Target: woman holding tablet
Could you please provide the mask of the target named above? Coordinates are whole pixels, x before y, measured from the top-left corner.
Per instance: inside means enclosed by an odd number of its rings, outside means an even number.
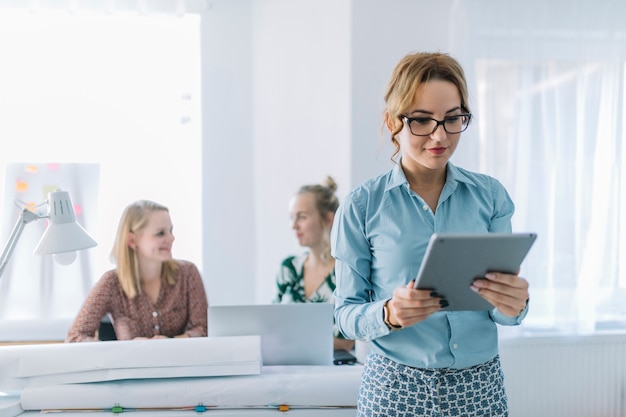
[[[519,325],[527,312],[528,281],[514,274],[490,273],[468,285],[495,307],[491,310],[473,311],[440,311],[449,303],[431,290],[414,289],[414,281],[431,235],[435,233],[510,233],[514,205],[504,187],[494,178],[457,167],[449,161],[472,118],[464,72],[458,62],[445,53],[418,53],[405,56],[394,69],[385,96],[384,124],[396,149],[392,158],[396,164],[389,172],[366,181],[351,192],[336,213],[331,236],[332,254],[336,261],[335,317],[340,330],[346,337],[369,341],[370,351],[363,373],[358,402],[358,416],[434,415],[449,416],[508,416],[508,409],[498,351],[496,325]]]

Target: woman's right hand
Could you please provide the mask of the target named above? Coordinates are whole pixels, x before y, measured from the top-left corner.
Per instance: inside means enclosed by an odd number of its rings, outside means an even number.
[[[393,292],[393,296],[387,303],[387,307],[388,317],[385,317],[389,323],[396,326],[408,327],[426,319],[432,314],[447,306],[447,302],[431,290],[420,290],[414,288],[414,280],[406,285],[396,288]]]

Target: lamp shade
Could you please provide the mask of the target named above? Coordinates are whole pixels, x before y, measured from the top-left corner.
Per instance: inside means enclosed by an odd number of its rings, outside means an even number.
[[[49,193],[48,198],[48,226],[35,249],[34,253],[38,255],[65,253],[93,247],[97,245],[96,241],[92,239],[84,229],[76,221],[75,214],[71,200],[67,191],[57,190]]]

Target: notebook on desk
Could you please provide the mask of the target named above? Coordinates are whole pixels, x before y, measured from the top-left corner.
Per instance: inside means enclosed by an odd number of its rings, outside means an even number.
[[[332,303],[294,303],[292,304],[271,304],[210,306],[208,314],[208,333],[210,337],[227,336],[261,335],[261,344],[263,365],[333,365],[333,313],[334,307]]]

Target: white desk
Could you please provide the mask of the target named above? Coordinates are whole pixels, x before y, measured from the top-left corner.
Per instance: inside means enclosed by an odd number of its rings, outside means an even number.
[[[63,411],[61,415],[95,417],[101,415],[112,416],[113,407],[121,406],[123,411],[152,416],[189,416],[197,411],[195,407],[205,407],[206,417],[236,416],[297,416],[344,417],[356,415],[356,404],[362,369],[362,365],[325,366],[250,366],[249,361],[260,355],[260,344],[257,339],[251,340],[250,349],[244,349],[232,356],[232,374],[224,352],[204,352],[201,357],[191,358],[180,353],[186,351],[198,353],[199,344],[211,348],[218,341],[207,338],[203,340],[188,339],[179,344],[171,341],[131,342],[96,342],[88,344],[49,345],[0,348],[0,392],[4,390],[14,395],[0,397],[0,417],[28,416],[51,410]],[[139,363],[143,366],[133,372],[129,365]],[[221,347],[236,352],[230,343]],[[218,362],[209,360],[221,355],[223,359]],[[216,374],[214,369],[219,369],[225,373]],[[289,412],[280,412],[283,407]]]
[[[12,417],[20,415],[23,411],[20,403],[20,399],[19,392],[4,392],[0,391],[0,417]]]
[[[311,409],[309,410],[291,410],[287,412],[282,412],[275,410],[211,410],[206,413],[198,414],[188,411],[135,411],[131,413],[132,416],[143,417],[192,417],[196,416],[211,417],[356,417],[356,410],[333,410],[327,409],[323,410],[317,409]],[[61,413],[56,417],[111,417],[115,415],[110,412],[74,412],[70,413]],[[36,415],[41,416],[40,411],[26,411],[18,417],[32,417]]]
[[[25,388],[16,396],[6,398],[7,410],[3,414],[0,406],[0,417],[13,417],[19,415],[39,414],[43,409],[64,411],[61,415],[86,416],[111,415],[113,406],[121,406],[128,411],[133,410],[133,414],[143,414],[153,416],[189,416],[196,406],[206,407],[209,416],[275,416],[284,414],[279,412],[282,406],[292,416],[331,416],[344,417],[356,415],[356,403],[362,368],[361,364],[341,366],[279,366],[263,367],[259,375],[244,375],[217,377],[148,379],[140,380],[123,380],[93,383],[52,385]],[[176,411],[184,406],[187,410]],[[22,414],[15,412],[25,410]]]

